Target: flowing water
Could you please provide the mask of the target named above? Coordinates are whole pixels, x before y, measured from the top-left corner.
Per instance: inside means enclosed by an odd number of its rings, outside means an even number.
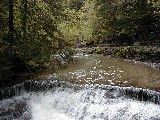
[[[151,67],[146,66],[129,62],[122,60],[110,58],[105,57],[101,55],[85,55],[79,54],[74,58],[78,60],[78,62],[72,63],[67,69],[61,70],[57,73],[52,74],[45,76],[40,75],[42,80],[43,79],[56,79],[68,81],[72,83],[85,84],[101,84],[117,86],[126,87],[130,86],[153,90],[158,91],[160,90],[160,70],[151,68]],[[47,73],[43,73],[41,74],[45,74]]]
[[[113,59],[107,58],[100,56],[77,55],[79,56],[75,56],[78,62],[73,63],[66,69],[62,70],[57,73],[42,76],[44,73],[41,74],[39,80],[34,80],[24,81],[23,83],[12,86],[12,87],[0,90],[0,120],[160,120],[160,97],[159,88],[160,90],[159,81],[159,70],[154,69],[144,66]]]

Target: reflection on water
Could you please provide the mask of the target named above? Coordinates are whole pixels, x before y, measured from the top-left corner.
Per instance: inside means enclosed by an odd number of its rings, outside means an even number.
[[[74,57],[78,61],[74,63],[71,63],[69,67],[67,69],[61,70],[57,73],[51,74],[46,78],[50,79],[57,78],[61,80],[65,80],[73,83],[86,84],[102,84],[124,86],[131,86],[144,88],[151,89],[158,91],[160,90],[160,70],[154,69],[153,68],[138,64],[136,64],[129,62],[112,58],[108,58],[101,55],[85,55],[79,54]]]

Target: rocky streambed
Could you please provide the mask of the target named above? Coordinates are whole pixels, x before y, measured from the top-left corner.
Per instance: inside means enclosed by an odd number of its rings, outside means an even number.
[[[84,48],[80,49],[85,53],[94,54],[92,53],[100,54],[104,54],[102,55],[107,56],[115,58],[121,59],[132,62],[141,64],[152,67],[156,69],[160,69],[160,49],[159,47],[147,46],[118,46],[120,47],[113,46],[109,46],[103,47],[105,46],[101,47],[103,46],[99,47],[99,46],[97,47]]]
[[[99,84],[117,86],[127,87],[131,87],[131,86],[159,91],[160,89],[160,71],[159,69],[155,69],[151,67],[137,63],[130,62],[128,61],[123,61],[125,60],[110,57],[106,57],[100,54],[88,54],[80,53],[75,56],[74,57],[74,62],[72,62],[67,68],[57,71],[59,72],[54,73],[50,73],[47,71],[45,71],[39,74],[39,79],[56,79],[68,81],[75,84]]]

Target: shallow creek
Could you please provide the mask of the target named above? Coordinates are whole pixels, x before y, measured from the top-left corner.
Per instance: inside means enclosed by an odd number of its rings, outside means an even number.
[[[41,73],[39,76],[44,79],[51,79],[56,78],[56,79],[68,81],[72,83],[85,84],[101,84],[117,86],[124,86],[128,87],[130,86],[144,88],[159,91],[160,89],[160,70],[151,68],[151,67],[146,66],[139,64],[137,64],[118,59],[110,58],[106,57],[102,55],[95,55],[97,54],[89,55],[77,54],[77,56],[75,56],[75,61],[70,64],[68,68],[58,71],[58,73],[53,73],[46,76],[46,75],[48,71]]]
[[[160,86],[160,71],[149,67],[124,61],[106,57],[99,55],[88,55],[78,54],[74,57],[74,61],[70,64],[68,68],[61,70],[56,73],[51,73],[48,71],[44,71],[32,77],[38,77],[36,81],[32,79],[13,86],[9,88],[3,89],[0,90],[0,120],[160,120],[160,92],[159,94]]]

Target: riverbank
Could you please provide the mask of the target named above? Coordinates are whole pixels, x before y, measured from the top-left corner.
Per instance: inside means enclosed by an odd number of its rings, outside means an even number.
[[[108,58],[100,54],[89,54],[91,55],[85,54],[80,54],[80,53],[75,56],[76,62],[69,64],[69,66],[65,69],[60,70],[55,73],[47,74],[49,73],[45,72],[41,74],[39,79],[47,80],[51,80],[55,79],[56,80],[65,81],[69,82],[73,84],[84,84],[82,85],[89,84],[109,85],[113,86],[130,87],[132,87],[131,86],[140,88],[149,89],[157,91],[159,91],[160,85],[160,70],[158,69],[153,69],[152,67],[144,66],[146,65],[137,64],[120,59],[114,58]]]
[[[111,57],[119,59],[124,59],[122,60],[129,61],[135,63],[144,65],[149,66],[156,69],[160,69],[160,48],[151,46],[122,46],[118,47],[112,46],[101,47],[97,46],[99,47],[82,48],[81,50],[83,53],[92,54],[94,53],[99,54],[103,54],[104,56]]]
[[[106,58],[105,52],[98,52],[98,47],[96,51],[95,49],[97,48],[87,48],[85,51],[84,47],[83,49],[77,49],[77,53],[73,58],[72,62],[69,63],[68,66],[58,70],[54,72],[50,69],[46,69],[35,73],[31,75],[27,74],[23,76],[21,76],[11,84],[18,84],[23,82],[27,80],[58,80],[67,81],[74,84],[98,84],[107,85],[118,86],[127,87],[131,86],[158,91],[159,91],[160,85],[159,87],[160,79],[160,70],[158,69],[154,69],[151,67],[147,67],[150,65],[144,65],[143,61],[142,64],[137,63],[137,61],[134,62],[128,59],[124,59],[116,57],[111,57],[113,56],[109,55],[108,54]],[[85,54],[83,53],[88,53],[90,52],[86,50],[90,49],[94,50],[93,55]],[[102,49],[106,50],[106,47]]]
[[[52,56],[48,62],[44,64],[36,64],[33,62],[26,66],[21,64],[21,62],[17,61],[16,61],[19,66],[7,67],[2,67],[0,70],[0,89],[7,87],[13,86],[13,85],[21,83],[27,80],[34,79],[38,78],[39,76],[40,75],[46,72],[46,76],[47,75],[56,71],[60,69],[64,69],[65,68],[69,65],[73,58],[74,51],[70,49],[64,49],[66,50],[62,50],[56,54],[52,55]]]

